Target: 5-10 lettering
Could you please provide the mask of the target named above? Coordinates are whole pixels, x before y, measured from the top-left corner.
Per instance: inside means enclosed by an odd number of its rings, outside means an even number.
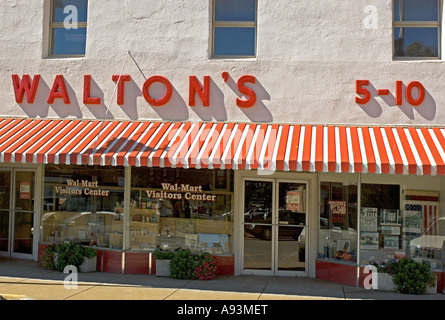
[[[406,101],[413,106],[418,106],[424,101],[425,97],[425,89],[421,83],[417,81],[413,81],[408,84],[403,95],[403,90],[402,81],[395,81],[395,105],[401,106],[403,101],[403,96],[405,96]],[[371,92],[365,87],[369,85],[369,80],[356,80],[356,94],[360,96],[354,98],[357,104],[365,104],[369,102],[371,98]],[[377,89],[377,96],[384,96],[389,95],[389,89]],[[417,96],[413,89],[417,89]]]

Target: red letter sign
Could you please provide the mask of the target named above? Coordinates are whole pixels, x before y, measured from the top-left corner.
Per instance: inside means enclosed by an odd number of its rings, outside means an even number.
[[[142,93],[145,99],[150,105],[155,106],[161,106],[167,103],[170,99],[172,95],[172,87],[168,79],[165,78],[161,76],[153,76],[149,78],[145,81],[145,82],[142,89]],[[161,82],[166,88],[166,90],[165,94],[162,98],[158,99],[153,99],[149,94],[149,90],[150,86],[155,82]]]
[[[237,106],[241,108],[249,108],[253,106],[255,104],[256,100],[256,96],[254,91],[243,85],[247,82],[249,82],[255,84],[255,76],[245,75],[241,77],[240,78],[237,83],[238,90],[243,94],[247,95],[249,97],[248,100],[241,100],[237,98],[236,101]]]
[[[131,80],[129,75],[113,75],[112,78],[112,80],[116,82],[117,80],[117,104],[119,105],[123,105],[124,103],[124,83]]]
[[[86,104],[99,104],[101,103],[101,99],[98,97],[90,97],[90,89],[91,79],[91,75],[84,75],[84,84],[83,99],[83,103]]]
[[[406,99],[411,105],[416,106],[420,105],[424,100],[425,96],[425,90],[423,86],[420,82],[416,81],[414,81],[409,83],[406,89],[405,95]],[[412,90],[415,86],[418,90],[418,97],[415,101],[412,97]]]
[[[199,98],[200,98],[203,105],[203,106],[208,107],[210,103],[209,102],[210,81],[210,77],[208,76],[204,76],[203,85],[202,89],[200,85],[200,84],[196,77],[197,76],[190,76],[189,79],[189,106],[195,106],[195,92],[198,93]]]
[[[65,104],[69,104],[70,102],[68,94],[66,88],[63,76],[61,75],[57,75],[55,79],[52,87],[49,94],[47,101],[48,104],[52,104],[56,98],[62,98]]]
[[[359,95],[364,95],[364,97],[363,98],[357,97],[355,97],[355,102],[359,104],[364,104],[368,103],[371,97],[370,92],[366,89],[361,87],[369,85],[369,81],[367,80],[356,80],[356,93]]]
[[[35,75],[31,84],[30,82],[30,76],[26,74],[23,76],[21,82],[19,76],[13,73],[12,78],[15,97],[17,103],[22,103],[25,92],[27,97],[27,102],[31,104],[34,102],[35,96],[38,86],[40,78],[40,75]]]

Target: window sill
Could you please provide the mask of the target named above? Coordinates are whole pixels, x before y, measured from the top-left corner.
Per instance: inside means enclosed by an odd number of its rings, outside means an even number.
[[[393,61],[396,62],[440,62],[444,61],[440,58],[436,58],[418,57],[420,58],[412,57],[393,57]]]
[[[209,57],[209,60],[222,61],[257,61],[257,57],[245,57],[227,56],[218,56],[214,57]]]
[[[48,56],[41,59],[46,60],[85,60],[86,57],[84,55],[80,56],[64,55],[51,55],[53,56]]]

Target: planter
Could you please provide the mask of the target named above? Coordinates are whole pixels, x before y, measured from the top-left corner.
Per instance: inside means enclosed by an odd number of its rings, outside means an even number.
[[[386,273],[376,273],[376,278],[373,277],[372,280],[373,281],[372,286],[373,289],[385,291],[395,291],[396,287],[393,281],[392,276]],[[376,280],[376,283],[374,283],[374,280]]]
[[[82,272],[95,272],[97,267],[97,256],[94,257],[90,258],[88,258],[84,257],[84,261],[83,262],[79,267],[79,271]]]
[[[170,264],[171,260],[163,259],[161,260],[156,260],[156,276],[159,276],[170,277]]]
[[[374,276],[373,279],[372,288],[376,290],[389,291],[394,291],[396,290],[396,286],[394,283],[392,276],[386,273],[376,273],[376,283],[374,283]],[[437,293],[437,276],[435,276],[435,282],[433,286],[427,286],[425,293],[426,294],[433,294]]]
[[[424,293],[431,294],[436,294],[437,292],[437,275],[434,275],[435,281],[434,280],[434,285],[432,286],[427,286],[426,292]]]

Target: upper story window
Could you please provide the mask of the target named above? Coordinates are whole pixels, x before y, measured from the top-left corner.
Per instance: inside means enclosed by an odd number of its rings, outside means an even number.
[[[393,21],[394,37],[394,58],[419,58],[423,59],[427,58],[436,59],[440,58],[441,32],[440,0],[394,0],[394,17]]]
[[[256,53],[256,21],[257,17],[256,0],[213,0],[213,17],[212,22],[213,36],[212,57],[229,57],[234,58],[255,57]]]
[[[51,0],[50,32],[49,53],[52,56],[85,56],[87,26],[87,16],[88,0]]]

